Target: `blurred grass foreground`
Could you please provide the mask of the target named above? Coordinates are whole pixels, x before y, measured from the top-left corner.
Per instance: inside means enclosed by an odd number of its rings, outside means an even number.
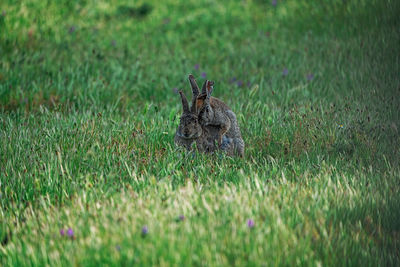
[[[400,236],[400,100],[400,2],[391,0],[361,0],[303,1],[299,0],[187,1],[170,0],[160,1],[82,1],[2,0],[0,6],[0,266],[72,266],[123,265],[196,266],[203,265],[298,266],[399,266]],[[243,159],[231,158],[221,154],[205,155],[183,151],[172,143],[181,112],[178,88],[191,95],[186,76],[192,72],[200,84],[207,78],[216,82],[213,94],[228,104],[237,115],[247,150]]]

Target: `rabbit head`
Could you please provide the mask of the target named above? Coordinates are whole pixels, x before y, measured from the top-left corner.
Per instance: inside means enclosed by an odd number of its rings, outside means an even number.
[[[198,88],[193,76],[190,74],[189,79],[192,89],[193,96],[192,101],[192,105],[189,110],[189,105],[186,97],[182,91],[178,91],[181,97],[183,109],[183,112],[180,119],[180,123],[177,130],[176,135],[181,138],[186,139],[196,139],[202,135],[202,128],[199,123],[195,101],[197,96],[199,92]]]

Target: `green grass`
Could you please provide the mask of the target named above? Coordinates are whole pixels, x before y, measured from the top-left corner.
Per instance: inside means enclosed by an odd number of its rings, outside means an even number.
[[[0,20],[0,266],[48,265],[52,266],[141,265],[220,265],[395,266],[400,264],[400,75],[400,26],[398,1],[278,1],[275,7],[268,1],[51,1],[2,1]],[[190,96],[187,74],[194,73],[199,83],[203,72],[216,83],[214,94],[228,104],[237,115],[246,147],[244,159],[188,153],[174,146],[173,138],[181,111],[180,99],[173,88],[183,89]],[[74,237],[62,236],[59,230],[74,230]],[[255,227],[248,228],[247,221],[254,220]],[[146,225],[148,234],[141,234]]]

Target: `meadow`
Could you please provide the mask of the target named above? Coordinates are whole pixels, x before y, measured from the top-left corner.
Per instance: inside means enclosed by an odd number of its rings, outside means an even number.
[[[0,266],[97,266],[101,265],[214,266],[400,266],[400,18],[400,2],[391,0],[271,1],[254,0],[232,1],[179,1],[65,0],[55,1],[27,0],[2,0],[0,7]],[[228,104],[237,115],[246,147],[244,158],[231,158],[222,154],[206,155],[184,151],[174,145],[173,139],[182,110],[178,88],[190,96],[188,73],[194,74],[199,84],[206,78],[215,81],[213,94]]]

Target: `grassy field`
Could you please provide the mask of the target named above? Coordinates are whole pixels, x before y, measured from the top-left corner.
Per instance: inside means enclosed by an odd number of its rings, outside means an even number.
[[[391,0],[333,1],[231,1],[157,0],[135,1],[80,1],[2,0],[0,11],[0,266],[69,266],[130,265],[185,266],[193,265],[310,266],[400,266],[400,63],[400,2]],[[228,104],[237,115],[246,147],[244,159],[188,153],[174,146],[173,139],[182,109],[177,89],[190,93],[187,75],[192,72],[200,83],[206,78],[216,81],[214,94]]]

